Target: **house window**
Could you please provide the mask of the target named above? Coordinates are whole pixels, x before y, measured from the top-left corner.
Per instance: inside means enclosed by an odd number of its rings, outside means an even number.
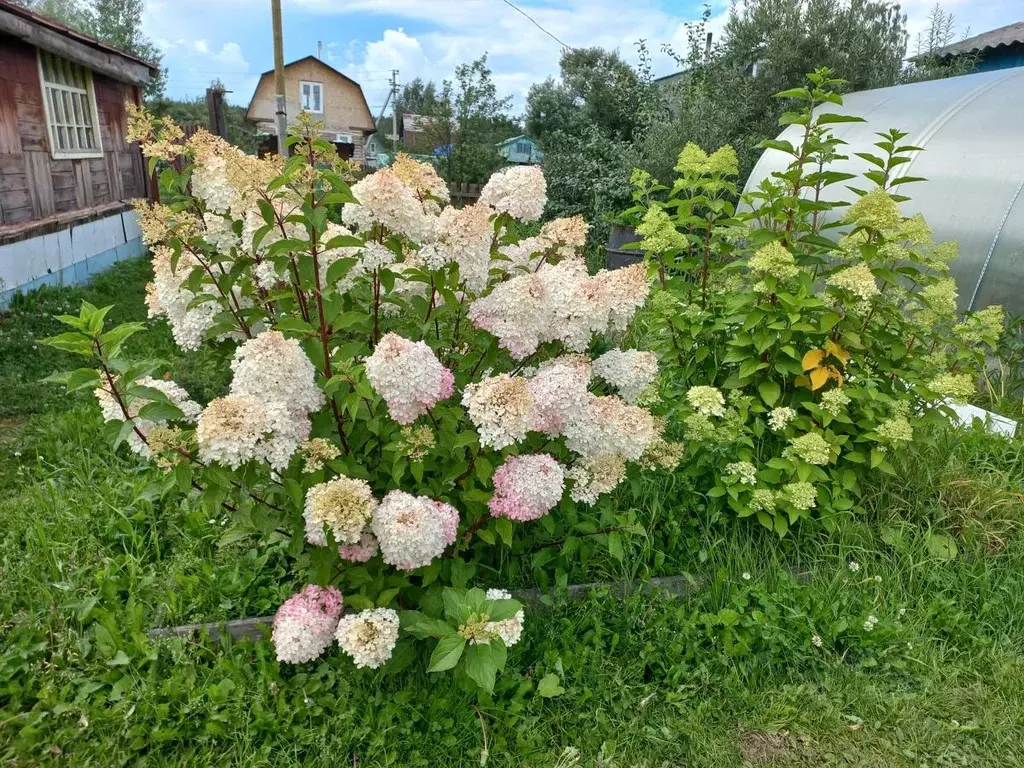
[[[529,155],[531,151],[530,144],[527,142],[518,142],[516,145],[516,153],[521,154]]]
[[[323,113],[323,104],[322,83],[314,82],[300,81],[300,101],[301,109],[313,113]]]
[[[39,54],[40,79],[52,156],[59,159],[86,157],[102,157],[102,150],[92,73],[89,69],[40,49]]]

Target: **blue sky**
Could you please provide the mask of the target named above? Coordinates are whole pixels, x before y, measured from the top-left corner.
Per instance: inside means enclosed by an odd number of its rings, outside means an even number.
[[[438,81],[451,76],[456,65],[487,52],[501,94],[514,96],[515,111],[521,111],[529,84],[557,74],[561,46],[501,0],[283,0],[286,62],[316,53],[318,41],[324,43],[324,60],[361,83],[372,111],[378,113],[387,95],[389,70],[397,67],[401,83],[417,76]],[[162,48],[170,72],[168,95],[175,97],[200,96],[213,77],[220,77],[232,92],[231,103],[247,104],[260,73],[273,67],[269,0],[146,0],[144,30]],[[689,0],[511,0],[561,40],[574,47],[595,45],[617,49],[633,62],[635,41],[644,37],[655,54],[655,76],[673,72],[672,60],[658,52],[664,42],[681,49],[685,40],[685,23],[698,18],[704,2]],[[942,6],[955,14],[960,34],[969,27],[972,34],[1024,19],[1020,0],[946,0]],[[906,0],[901,4],[909,19],[912,46],[915,33],[924,28],[933,0]],[[712,0],[712,29],[718,34],[728,13],[728,0]]]

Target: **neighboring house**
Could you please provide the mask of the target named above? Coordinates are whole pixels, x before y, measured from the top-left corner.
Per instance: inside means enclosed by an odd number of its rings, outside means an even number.
[[[300,111],[307,111],[325,123],[323,137],[334,143],[342,157],[360,162],[364,161],[366,140],[377,129],[360,85],[356,82],[312,55],[285,65],[284,69],[286,109],[289,125],[294,125]],[[274,70],[262,74],[250,102],[246,116],[247,122],[255,125],[259,131],[276,137],[276,90]]]
[[[496,144],[498,152],[507,162],[518,164],[539,164],[543,159],[543,153],[533,140],[525,135],[519,135],[505,140]]]
[[[1018,22],[971,37],[935,50],[926,54],[927,58],[936,58],[943,60],[970,54],[976,61],[974,71],[983,72],[1024,66],[1024,22]]]
[[[125,102],[140,103],[140,87],[159,72],[155,66],[5,0],[0,0],[0,304],[6,304],[17,289],[27,290],[45,284],[79,282],[117,260],[143,254],[144,248],[127,199],[148,196],[146,165],[137,144],[127,144]]]

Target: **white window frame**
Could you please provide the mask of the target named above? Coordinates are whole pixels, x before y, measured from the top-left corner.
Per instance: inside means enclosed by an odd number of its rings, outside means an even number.
[[[300,109],[314,114],[323,114],[325,104],[323,83],[315,81],[299,81],[299,101]],[[304,104],[304,98],[303,91],[305,86],[310,86],[310,102],[312,102],[313,87],[317,89],[320,96],[319,101],[320,109],[307,108]]]
[[[104,154],[92,70],[82,65],[37,48],[37,59],[39,78],[51,155],[55,159],[77,159],[102,158]],[[46,79],[43,61],[44,56],[49,57],[52,72],[53,62],[61,62],[61,66],[69,66],[81,75],[85,88],[51,81]],[[64,144],[79,144],[84,131],[92,130],[94,147],[80,148],[60,145],[61,128],[66,133],[62,134],[71,137],[72,141],[65,140]],[[65,111],[69,106],[72,113],[76,107],[89,109],[90,113],[85,119],[77,112],[71,120],[67,120]],[[63,114],[56,116],[53,102],[54,94],[61,94],[59,109]]]

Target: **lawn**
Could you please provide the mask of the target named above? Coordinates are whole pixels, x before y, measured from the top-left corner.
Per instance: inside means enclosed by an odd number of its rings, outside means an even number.
[[[357,670],[336,649],[317,662],[295,667],[277,664],[270,642],[150,641],[147,628],[196,621],[218,621],[270,613],[292,589],[281,545],[224,540],[221,523],[188,503],[155,501],[149,488],[161,473],[123,449],[115,453],[102,441],[100,417],[88,394],[64,396],[38,379],[70,363],[38,340],[58,330],[50,315],[73,310],[83,298],[100,306],[117,302],[112,320],[143,319],[147,263],[121,264],[85,289],[48,289],[21,300],[0,319],[0,688],[0,763],[14,765],[648,766],[1003,766],[1024,764],[1024,506],[1024,443],[970,431],[940,430],[894,459],[897,475],[878,479],[866,495],[866,513],[832,535],[807,525],[780,539],[747,520],[709,520],[675,482],[620,488],[616,502],[635,512],[644,532],[625,538],[623,558],[598,557],[566,577],[578,583],[689,574],[693,587],[682,595],[594,591],[582,600],[555,597],[529,610],[524,641],[512,649],[493,698],[480,698],[418,663],[397,672]],[[215,350],[182,355],[161,321],[130,342],[167,360],[173,378],[204,402],[224,390]]]

